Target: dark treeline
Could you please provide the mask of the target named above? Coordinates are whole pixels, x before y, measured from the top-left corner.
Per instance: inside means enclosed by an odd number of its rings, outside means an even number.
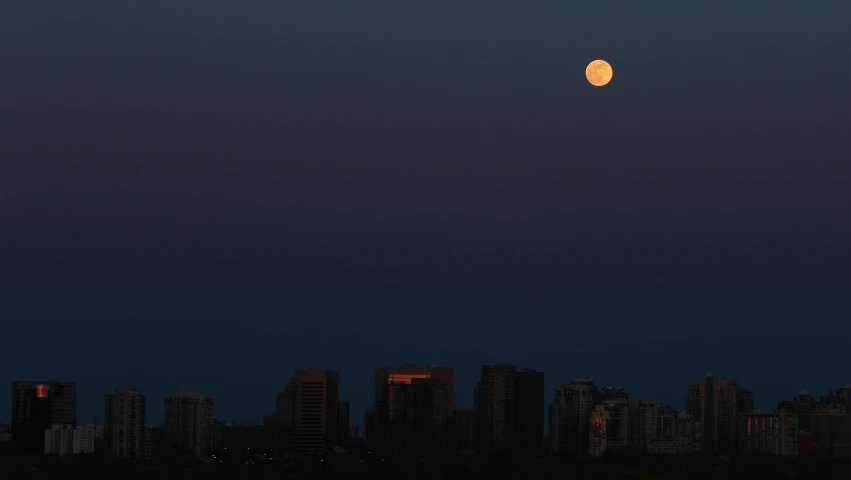
[[[436,460],[421,459],[411,456],[383,456],[369,453],[328,455],[293,462],[270,459],[261,455],[233,454],[218,455],[215,461],[199,463],[177,452],[160,454],[150,465],[135,465],[122,460],[96,455],[83,455],[75,457],[29,457],[7,453],[1,457],[0,479],[53,479],[82,478],[137,479],[274,479],[299,480],[322,479],[436,479],[451,480],[486,479],[527,480],[550,479],[720,480],[725,479],[758,480],[846,480],[851,477],[851,460],[808,457],[786,458],[771,456],[753,456],[728,460],[700,455],[682,456],[652,456],[626,453],[595,459],[577,460],[545,454],[537,457],[521,456],[498,452],[479,455],[465,455]]]

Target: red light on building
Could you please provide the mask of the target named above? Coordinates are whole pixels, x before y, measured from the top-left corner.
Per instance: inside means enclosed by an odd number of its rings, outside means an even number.
[[[37,385],[37,397],[40,398],[44,398],[48,397],[49,389],[50,388],[46,385],[41,384]]]
[[[396,383],[411,384],[413,379],[424,379],[431,378],[431,374],[389,374],[388,377],[388,384]]]

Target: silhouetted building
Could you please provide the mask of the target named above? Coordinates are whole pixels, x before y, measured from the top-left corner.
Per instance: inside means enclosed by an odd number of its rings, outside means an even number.
[[[140,460],[144,457],[143,432],[145,421],[145,397],[132,386],[119,386],[105,396],[104,439],[104,447],[107,454],[136,461]]]
[[[479,451],[507,449],[530,451],[539,451],[543,448],[545,396],[543,372],[527,369],[518,371],[516,366],[484,365],[481,370],[481,376],[475,390],[475,404],[478,425],[476,437]]]
[[[794,413],[798,418],[798,430],[808,432],[810,429],[809,415],[819,414],[820,406],[817,400],[805,390],[791,400],[783,401],[778,404],[776,411],[778,413]]]
[[[440,442],[447,443],[450,429],[451,413],[454,407],[454,376],[453,369],[430,364],[423,366],[409,366],[378,368],[375,371],[375,415],[372,427],[367,423],[367,441],[371,447],[381,449],[392,448],[391,443],[399,444],[400,429],[405,430],[394,417],[402,410],[394,404],[400,396],[394,392],[404,390],[393,386],[412,384],[414,380],[441,380],[445,382],[419,382],[436,388],[431,397],[434,404],[431,408],[433,418],[427,423],[433,427],[433,436],[441,438]],[[425,387],[418,387],[418,399],[422,398]],[[403,396],[411,402],[412,395]],[[395,432],[391,432],[391,426],[395,424]]]
[[[591,414],[589,429],[589,455],[595,457],[600,457],[606,452],[617,452],[622,451],[629,445],[629,405],[627,399],[622,397],[604,401],[600,404],[596,405]]]
[[[820,410],[822,413],[845,414],[851,414],[851,385],[847,385],[842,388],[830,391],[827,395],[821,397],[820,402]]]
[[[693,416],[683,413],[678,413],[666,403],[638,399],[630,405],[629,423],[630,435],[630,446],[634,447],[640,451],[656,455],[676,455],[702,450],[702,438],[700,424]]]
[[[586,377],[561,386],[557,389],[550,407],[550,447],[554,452],[565,453],[574,457],[586,457],[589,453],[589,421],[591,413],[599,399],[599,393],[591,377]]]
[[[515,428],[517,439],[512,448],[529,452],[538,452],[543,449],[546,400],[545,396],[544,373],[536,370],[526,369],[516,372],[516,417],[517,427]]]
[[[337,371],[321,369],[298,369],[278,395],[277,406],[282,451],[300,454],[325,451],[337,442],[338,432],[338,393],[339,377]]]
[[[755,412],[743,415],[742,441],[740,447],[742,453],[748,454],[763,453],[782,456],[797,456],[798,431],[796,414],[790,413],[769,413],[762,411]]]
[[[376,409],[374,405],[365,409],[364,416],[364,439],[366,444],[374,448],[380,446],[381,442],[376,433]]]
[[[201,393],[190,387],[181,387],[176,393],[165,398],[163,448],[168,449],[176,448],[191,453],[197,457],[203,456],[212,452],[215,438],[214,399],[212,395]]]
[[[846,458],[851,457],[851,415],[847,414],[815,414],[810,416],[810,429],[812,445],[812,452],[815,456],[830,458]]]
[[[600,399],[601,403],[614,400],[629,400],[629,394],[623,388],[619,387],[606,387],[600,390]]]
[[[476,411],[472,406],[466,405],[456,405],[453,414],[454,420],[453,424],[454,428],[454,449],[456,452],[465,453],[474,451],[476,447],[475,437],[478,426],[476,420]]]
[[[336,443],[339,445],[348,445],[350,438],[350,410],[349,412],[350,405],[348,400],[339,400],[337,408],[337,421],[338,431],[336,439]]]
[[[42,454],[45,448],[45,431],[51,429],[54,424],[69,425],[76,428],[77,420],[76,416],[77,410],[76,382],[36,382],[14,381],[12,385],[12,415],[11,432],[13,448]]]
[[[709,373],[706,377],[689,386],[689,391],[686,403],[686,413],[698,419],[701,423],[703,436],[703,451],[728,455],[733,455],[739,452],[739,442],[742,436],[740,430],[742,424],[743,414],[753,413],[753,394],[742,385],[720,378],[715,378]]]
[[[413,453],[428,456],[438,456],[448,453],[450,447],[449,428],[450,413],[448,406],[448,380],[440,378],[415,378],[408,382],[393,382],[388,387],[388,399],[390,404],[388,439],[387,447],[393,451]]]

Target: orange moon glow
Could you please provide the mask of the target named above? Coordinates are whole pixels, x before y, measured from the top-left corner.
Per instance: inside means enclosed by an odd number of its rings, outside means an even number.
[[[586,68],[586,77],[589,83],[595,86],[600,87],[607,85],[611,80],[613,76],[613,70],[609,63],[603,60],[593,60]]]

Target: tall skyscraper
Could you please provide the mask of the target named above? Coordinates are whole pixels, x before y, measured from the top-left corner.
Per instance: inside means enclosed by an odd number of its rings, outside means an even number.
[[[336,442],[339,445],[345,445],[349,443],[350,437],[350,405],[348,400],[339,400],[337,410],[337,426],[338,432]]]
[[[586,457],[589,453],[589,424],[590,416],[599,399],[599,393],[597,388],[590,377],[575,380],[569,384],[564,384],[556,390],[550,409],[550,444],[553,451],[568,454],[575,457]]]
[[[720,378],[714,378],[710,373],[690,386],[686,406],[686,413],[700,421],[703,435],[703,451],[728,455],[733,455],[740,451],[741,427],[744,414],[753,413],[753,394],[742,385]]]
[[[163,443],[166,449],[175,448],[192,453],[199,457],[211,453],[213,449],[215,432],[214,407],[214,399],[212,395],[201,393],[190,387],[181,387],[177,392],[165,398]]]
[[[477,438],[479,450],[487,450],[510,449],[528,451],[541,450],[543,445],[545,396],[543,372],[527,369],[518,371],[516,366],[484,365],[481,370],[481,376],[475,391],[475,405],[478,425]]]
[[[422,389],[435,388],[430,397],[434,403],[431,409],[433,418],[429,422],[434,425],[434,435],[446,439],[450,430],[451,413],[454,407],[454,374],[453,369],[430,364],[422,366],[409,366],[378,368],[375,371],[375,414],[371,432],[369,432],[370,425],[367,426],[369,444],[374,448],[390,448],[392,433],[398,439],[401,425],[395,416],[402,410],[394,403],[399,399],[397,390],[402,391],[399,385],[412,384],[414,380],[440,380],[444,382],[417,382],[425,385],[413,390],[420,390],[418,399],[423,396]],[[391,424],[396,429],[395,433],[391,432]],[[412,394],[403,398],[412,398]]]
[[[408,382],[393,382],[388,386],[389,412],[389,422],[387,446],[390,450],[407,452],[430,456],[440,456],[449,452],[451,443],[449,436],[452,429],[449,423],[451,419],[448,398],[448,381],[444,378],[415,378]]]
[[[37,382],[15,381],[12,385],[12,414],[11,431],[13,448],[40,454],[44,452],[45,444],[45,431],[51,429],[54,424],[69,425],[73,428],[77,425],[77,399],[75,382]]]
[[[301,453],[321,452],[326,450],[338,441],[338,393],[339,377],[337,371],[320,369],[298,369],[278,395],[277,406],[282,450],[286,452]]]
[[[143,431],[145,424],[145,396],[133,386],[119,386],[105,396],[104,425],[104,450],[110,455],[135,461],[142,460],[144,455]]]

